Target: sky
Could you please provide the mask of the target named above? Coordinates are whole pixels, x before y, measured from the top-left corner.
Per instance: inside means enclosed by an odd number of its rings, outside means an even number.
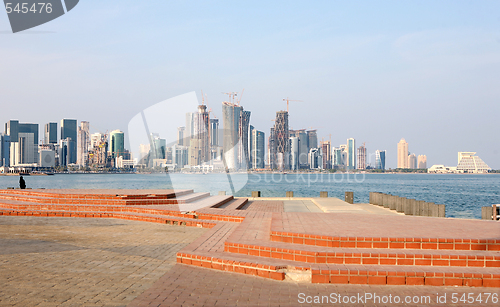
[[[290,128],[318,129],[319,139],[331,140],[334,147],[346,143],[347,138],[355,138],[358,146],[365,142],[368,153],[387,149],[387,167],[396,168],[397,144],[402,137],[406,139],[411,153],[427,155],[428,167],[436,163],[456,167],[458,151],[475,151],[492,169],[500,169],[500,26],[500,1],[164,1],[108,1],[82,0],[75,8],[61,17],[36,28],[12,34],[6,11],[0,9],[0,124],[12,119],[40,124],[40,131],[45,123],[68,118],[89,121],[92,132],[120,129],[126,132],[131,119],[143,110],[169,98],[195,91],[201,101],[201,89],[207,96],[207,103],[217,117],[221,118],[221,102],[228,99],[224,92],[244,90],[240,105],[252,112],[251,124],[268,135],[277,111],[286,109],[285,97],[302,102],[290,102]]]

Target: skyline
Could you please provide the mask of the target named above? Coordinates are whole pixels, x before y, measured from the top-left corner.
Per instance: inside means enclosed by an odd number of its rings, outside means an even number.
[[[123,1],[119,3],[104,3],[99,9],[84,1],[70,14],[22,34],[5,33],[10,29],[6,13],[0,14],[0,58],[1,122],[12,119],[43,124],[67,118],[89,121],[93,132],[119,129],[125,132],[130,119],[140,111],[161,101],[188,92],[203,89],[208,95],[208,106],[221,118],[221,102],[227,98],[221,92],[246,89],[241,101],[252,114],[252,124],[259,130],[268,132],[276,111],[287,109],[283,97],[304,102],[290,102],[290,129],[317,127],[319,141],[332,133],[332,144],[344,144],[347,138],[355,138],[359,144],[366,141],[367,151],[387,150],[386,168],[396,168],[396,144],[403,137],[410,143],[409,152],[428,155],[427,166],[435,164],[454,165],[457,151],[475,151],[494,169],[500,169],[500,144],[494,115],[500,114],[500,91],[494,84],[500,84],[500,19],[495,14],[500,4],[493,2],[472,3],[455,1],[407,3],[391,2],[380,4],[321,3],[314,6],[298,2],[237,4],[177,3]],[[479,115],[470,117],[471,108]]]

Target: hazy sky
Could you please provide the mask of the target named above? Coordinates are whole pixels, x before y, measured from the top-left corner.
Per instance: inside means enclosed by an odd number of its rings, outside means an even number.
[[[320,137],[331,138],[334,146],[345,144],[347,138],[354,137],[358,146],[365,141],[369,154],[378,149],[387,151],[387,167],[396,167],[397,144],[402,137],[408,140],[410,152],[428,155],[428,165],[441,164],[457,166],[457,151],[475,151],[492,168],[500,170],[500,1],[245,1],[108,1],[82,0],[71,12],[51,22],[28,31],[12,34],[5,9],[0,10],[0,124],[12,119],[41,124],[66,118],[90,121],[92,131],[127,130],[128,122],[140,111],[163,100],[192,91],[207,93],[209,106],[220,118],[222,102],[227,97],[221,92],[245,90],[241,103],[245,109],[252,111],[251,124],[268,135],[276,111],[286,108],[283,97],[304,101],[290,104],[290,125],[293,129],[316,127]]]

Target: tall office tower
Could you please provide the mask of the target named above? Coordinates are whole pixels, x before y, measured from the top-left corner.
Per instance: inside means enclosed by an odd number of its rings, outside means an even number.
[[[320,142],[320,145],[322,157],[322,163],[323,161],[322,169],[331,169],[331,145],[330,141],[324,141]]]
[[[189,153],[189,161],[188,161],[190,166],[196,166],[201,164],[201,152],[200,143],[201,143],[200,139],[196,139],[194,138],[190,140]]]
[[[90,145],[90,141],[89,122],[85,121],[81,121],[79,126],[78,128],[77,151],[77,164],[83,166],[87,166],[88,164],[88,152]]]
[[[212,147],[216,147],[219,146],[219,119],[210,119],[210,143]]]
[[[121,156],[124,156],[125,152],[124,143],[124,133],[119,130],[115,130],[110,133],[110,147],[111,157],[114,159]]]
[[[193,125],[194,132],[193,130],[192,138],[199,140],[198,144],[200,152],[200,157],[199,161],[201,165],[201,163],[206,162],[210,160],[210,138],[209,133],[210,125],[209,116],[206,105],[199,105],[197,113],[194,113],[193,120],[194,124]]]
[[[308,131],[307,132],[307,136],[308,140],[307,144],[308,148],[308,152],[309,152],[311,148],[318,148],[317,130],[310,130]]]
[[[178,127],[177,138],[177,145],[184,146],[185,129],[187,129],[184,127]]]
[[[408,163],[408,144],[403,137],[398,144],[398,157],[397,168],[405,169],[409,168]]]
[[[251,137],[251,151],[252,149],[251,158],[252,156],[251,164],[252,169],[261,169],[265,168],[265,136],[264,132],[253,129]]]
[[[59,149],[59,164],[62,166],[68,166],[73,163],[71,163],[71,157],[74,155],[73,150],[76,148],[73,146],[74,142],[70,137],[66,137],[68,138],[62,139],[60,140]]]
[[[2,166],[6,167],[10,166],[10,136],[2,133],[0,133],[0,166]]]
[[[189,146],[190,144],[190,140],[192,136],[194,133],[194,113],[190,112],[189,112],[187,113],[186,114],[186,125],[184,133],[184,142],[185,146]]]
[[[408,167],[406,168],[413,169],[417,169],[417,158],[415,154],[413,153],[408,156]]]
[[[71,164],[75,164],[77,161],[77,120],[71,119],[62,119],[60,125],[61,132],[60,135],[60,139],[63,140],[70,139],[66,141],[69,142],[65,145],[71,148],[67,152],[69,152],[68,160],[66,165]]]
[[[44,134],[44,143],[47,144],[57,144],[57,123],[48,123],[45,125]]]
[[[301,129],[296,131],[296,135],[299,139],[299,168],[308,168],[308,137],[305,129]]]
[[[385,149],[384,151],[377,150],[375,153],[375,168],[378,169],[385,170],[385,161],[386,153]]]
[[[239,137],[239,128],[240,116],[242,108],[241,107],[229,102],[222,102],[223,129],[223,158],[225,162],[225,167],[230,170],[235,170],[239,169],[238,160],[238,155],[239,151],[238,147]]]
[[[188,155],[189,157],[188,147],[185,146],[175,145],[172,148],[172,163],[176,165],[177,168],[182,168],[186,165],[188,164],[189,160]]]
[[[290,165],[290,169],[293,170],[298,170],[299,168],[300,143],[299,138],[295,136],[296,137],[290,137],[290,145],[291,157],[290,161],[291,161]]]
[[[342,157],[342,149],[340,148],[335,148],[332,150],[333,154],[333,164],[334,168],[342,168],[343,164]]]
[[[320,161],[321,159],[319,158],[320,154],[320,149],[316,148],[311,148],[309,151],[308,158],[309,168],[312,169],[316,169],[321,168],[320,164],[322,164],[322,161]]]
[[[271,170],[276,169],[277,165],[276,164],[276,145],[275,132],[275,128],[271,126],[270,131],[270,135],[268,139],[268,163],[269,167]]]
[[[419,155],[418,158],[417,162],[418,168],[419,169],[427,169],[427,159],[426,155]]]
[[[242,106],[241,108],[240,118],[239,125],[239,138],[241,142],[241,146],[239,146],[238,151],[238,163],[240,167],[245,169],[249,167],[249,160],[250,156],[249,145],[249,126],[251,111],[244,111]]]
[[[248,164],[248,168],[250,169],[254,168],[253,165],[253,150],[252,146],[253,146],[252,142],[252,138],[253,132],[255,129],[256,128],[252,125],[249,125],[248,142],[248,149],[249,153]]]
[[[356,150],[355,139],[353,138],[349,138],[347,141],[347,163],[346,165],[347,169],[351,170],[356,169]]]
[[[151,133],[150,138],[151,138],[150,143],[152,147],[151,148],[151,159],[166,159],[166,153],[167,149],[166,144],[166,139],[161,139],[158,133]]]
[[[357,149],[357,169],[364,170],[362,169],[366,169],[366,156],[367,158],[366,152],[366,148],[364,144]]]
[[[285,170],[289,169],[290,159],[290,149],[289,134],[288,115],[288,111],[276,111],[275,130],[276,153],[277,161],[277,168],[280,170]]]
[[[5,124],[5,134],[9,135],[10,143],[10,150],[9,154],[10,158],[9,165],[14,166],[20,164],[31,164],[38,163],[38,124],[25,123],[21,123],[17,120],[11,120]]]

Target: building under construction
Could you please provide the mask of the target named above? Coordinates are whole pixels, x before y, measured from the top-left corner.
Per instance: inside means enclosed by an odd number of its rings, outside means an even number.
[[[274,137],[276,149],[276,168],[280,170],[286,170],[290,169],[290,149],[289,132],[288,111],[277,111],[276,114],[276,118],[274,128]]]
[[[199,156],[197,160],[198,164],[194,164],[197,165],[209,161],[211,157],[210,152],[210,145],[211,141],[209,136],[210,126],[209,114],[207,111],[207,106],[203,104],[198,106],[198,112],[194,113],[193,120],[193,130],[192,139],[196,139],[196,146],[199,151]]]

